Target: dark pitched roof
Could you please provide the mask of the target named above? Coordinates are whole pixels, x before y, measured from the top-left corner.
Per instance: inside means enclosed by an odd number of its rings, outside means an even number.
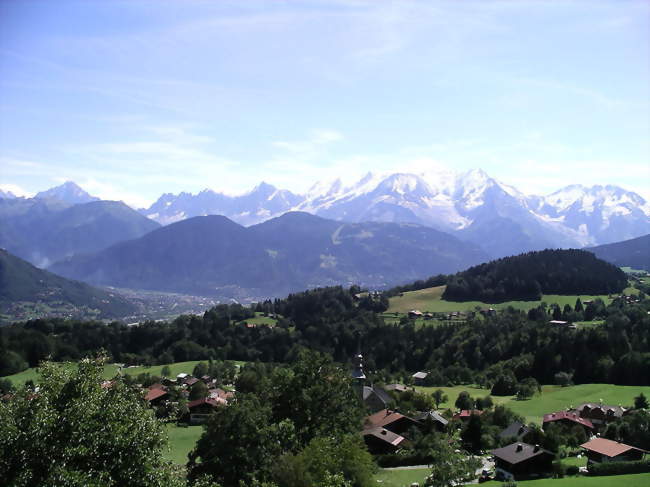
[[[165,396],[169,394],[168,393],[165,389],[161,388],[150,388],[147,392],[145,396],[145,400],[149,402],[154,400]]]
[[[362,434],[364,436],[372,436],[380,440],[390,444],[397,447],[403,442],[406,441],[404,437],[388,430],[382,427],[375,427],[363,431]]]
[[[386,406],[393,400],[391,396],[385,391],[381,388],[376,386],[363,386],[363,400],[366,401],[370,397],[374,395]]]
[[[522,462],[543,454],[553,455],[551,452],[542,448],[537,445],[530,445],[525,443],[517,442],[491,452],[494,456],[512,465]]]
[[[636,450],[645,452],[645,450],[604,438],[595,438],[581,445],[582,448],[610,457],[615,457],[631,450]]]
[[[627,410],[620,406],[605,405],[598,403],[585,403],[578,406],[576,410],[579,414],[592,412],[600,409],[603,415],[608,416],[620,417],[624,415]]]
[[[562,420],[568,420],[576,423],[591,429],[593,429],[593,423],[587,419],[581,418],[578,414],[574,412],[565,411],[555,412],[556,413],[545,414],[543,418],[543,423],[552,422]]]
[[[404,415],[395,411],[385,409],[367,417],[365,422],[368,428],[377,427],[384,427],[393,423],[403,418],[405,418],[417,424],[418,422],[414,419]]]
[[[519,439],[523,438],[530,430],[527,426],[520,422],[514,422],[497,435],[501,438],[508,438],[513,437]]]
[[[448,424],[448,420],[446,419],[436,411],[431,410],[431,411],[420,412],[419,414],[415,416],[415,419],[419,421],[424,421],[428,419],[438,422],[444,425]]]

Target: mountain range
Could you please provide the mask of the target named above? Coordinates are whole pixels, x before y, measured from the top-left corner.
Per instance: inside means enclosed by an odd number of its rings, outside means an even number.
[[[367,222],[361,223],[344,223],[319,217],[303,212],[290,212],[260,224],[244,227],[223,216],[194,217],[155,230],[140,238],[116,244],[102,251],[86,255],[77,255],[54,264],[50,269],[60,275],[98,285],[177,292],[200,295],[224,295],[234,297],[257,297],[280,296],[303,289],[338,284],[378,288],[423,278],[438,273],[452,273],[488,259],[487,254],[476,246],[429,227],[408,223]]]
[[[244,225],[259,223],[289,211],[303,211],[330,219],[351,222],[375,221],[417,223],[453,234],[462,240],[480,245],[491,257],[498,257],[551,247],[583,247],[619,241],[650,233],[650,206],[640,195],[615,186],[593,186],[571,185],[546,196],[529,196],[487,175],[484,171],[478,169],[464,173],[440,172],[432,176],[401,173],[382,175],[368,174],[356,183],[346,186],[340,180],[316,183],[304,194],[298,194],[263,183],[244,195],[232,196],[206,189],[195,195],[188,193],[164,194],[149,208],[140,210],[142,214],[162,224],[167,224],[196,216],[218,214]]]
[[[42,193],[33,198],[0,198],[0,247],[40,267],[46,267],[53,262],[68,256],[100,250],[117,242],[139,237],[161,225],[143,216],[122,202],[112,201],[101,201],[89,195],[72,183],[67,183],[59,187]]]
[[[595,254],[599,258],[619,266],[626,266],[634,269],[650,271],[650,234],[637,238],[585,249]]]

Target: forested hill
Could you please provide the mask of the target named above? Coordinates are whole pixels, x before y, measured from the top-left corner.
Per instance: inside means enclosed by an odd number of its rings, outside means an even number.
[[[637,269],[642,269],[650,271],[650,234],[644,236],[620,242],[608,244],[585,249],[594,253],[597,257],[619,266],[628,266]]]
[[[547,250],[527,253],[511,257],[503,258],[473,267],[449,277],[443,298],[448,300],[459,301],[476,300],[493,303],[514,300],[539,300],[542,294],[561,294],[565,295],[580,294],[594,295],[621,292],[627,286],[627,276],[618,267],[597,258],[594,254],[581,250],[570,249],[568,250]]]
[[[119,317],[134,312],[135,306],[123,297],[108,292],[77,281],[69,280],[40,269],[0,248],[0,313],[4,313],[9,308],[21,302],[42,303],[55,306],[67,306],[72,313],[76,308],[85,308],[99,311],[99,315],[103,317]]]

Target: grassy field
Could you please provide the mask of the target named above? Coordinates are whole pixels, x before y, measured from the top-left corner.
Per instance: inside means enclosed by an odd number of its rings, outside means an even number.
[[[239,322],[237,324],[249,323],[258,325],[262,325],[273,326],[277,325],[277,320],[264,315],[262,312],[256,312],[254,318],[250,318]]]
[[[542,394],[535,395],[531,400],[517,401],[514,396],[493,396],[494,404],[502,404],[526,418],[526,422],[540,423],[544,413],[559,411],[586,402],[598,402],[602,399],[605,404],[619,405],[633,405],[634,397],[642,393],[648,397],[650,393],[650,386],[622,386],[607,384],[585,384],[565,387],[550,385],[542,386]],[[489,394],[490,390],[466,386],[457,386],[453,387],[440,387],[450,399],[444,404],[440,406],[444,408],[452,407],[460,392],[464,390],[470,393],[471,397],[483,397]],[[433,387],[415,387],[419,391],[430,393],[439,388]]]
[[[524,481],[517,481],[517,487],[648,487],[650,484],[650,473],[636,474],[612,476],[600,476],[596,477],[580,476],[567,477],[560,479],[547,479]],[[491,481],[480,485],[494,487],[503,485],[502,482]]]
[[[388,312],[406,313],[410,310],[417,309],[423,312],[436,312],[469,311],[473,310],[477,307],[484,308],[504,309],[511,306],[517,309],[527,310],[540,305],[543,300],[548,304],[558,304],[561,308],[566,304],[575,305],[576,300],[579,296],[582,301],[600,298],[607,304],[612,300],[606,295],[572,295],[568,296],[558,295],[543,295],[540,301],[510,301],[502,303],[492,304],[477,301],[455,302],[443,300],[442,295],[446,286],[439,286],[422,290],[406,292],[401,296],[390,298]],[[637,294],[638,290],[631,288],[627,288],[623,291],[627,294]]]
[[[165,427],[169,438],[170,450],[164,454],[166,459],[172,461],[177,464],[186,464],[188,460],[187,455],[194,447],[203,432],[203,426],[197,426],[179,427],[175,424],[166,424]]]
[[[37,383],[39,376],[36,368],[30,368],[18,373],[7,377],[17,386],[24,384],[28,380],[32,380]],[[160,375],[164,365],[159,365],[155,366],[140,366],[123,368],[122,373],[133,376],[145,372],[155,375]],[[175,377],[178,374],[183,372],[188,373],[192,373],[194,366],[200,361],[190,361],[186,362],[182,362],[167,364],[171,371],[171,377]],[[118,371],[118,366],[114,364],[107,364],[104,369],[104,378],[109,379],[115,376]],[[71,369],[76,367],[76,363],[61,363],[66,368]]]
[[[410,469],[404,470],[384,469],[380,469],[375,476],[375,480],[378,486],[393,487],[408,487],[414,482],[422,483],[426,476],[430,473],[430,469],[426,468],[424,469]]]

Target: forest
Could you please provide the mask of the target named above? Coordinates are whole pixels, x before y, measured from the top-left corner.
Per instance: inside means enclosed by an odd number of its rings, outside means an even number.
[[[339,363],[348,363],[360,347],[366,358],[367,369],[388,377],[402,377],[418,370],[430,370],[429,385],[448,385],[474,383],[492,386],[502,375],[515,376],[516,381],[532,378],[543,384],[553,383],[557,373],[566,373],[574,383],[608,383],[634,385],[650,385],[650,299],[630,304],[619,298],[607,306],[598,300],[584,307],[579,301],[562,309],[545,303],[527,313],[509,308],[492,317],[475,317],[464,324],[417,327],[411,320],[397,325],[385,323],[381,314],[357,303],[358,288],[329,287],[293,294],[284,299],[262,302],[251,309],[237,304],[216,306],[202,315],[182,316],[167,322],[145,322],[133,327],[117,322],[109,324],[61,319],[39,319],[0,328],[0,376],[9,375],[37,365],[46,358],[56,361],[74,361],[104,349],[112,361],[130,364],[162,364],[189,360],[220,359],[267,362],[292,362],[303,347],[329,354]],[[602,320],[603,324],[595,327],[568,329],[548,324],[551,319],[581,320],[585,318]],[[255,311],[277,315],[277,325],[250,327],[236,323],[251,317]]]
[[[454,301],[476,300],[493,303],[515,300],[539,300],[543,294],[594,294],[592,295],[615,293],[622,291],[627,286],[627,277],[621,269],[597,258],[592,253],[576,249],[558,250],[537,251],[500,259],[476,266],[448,277],[443,299]]]

